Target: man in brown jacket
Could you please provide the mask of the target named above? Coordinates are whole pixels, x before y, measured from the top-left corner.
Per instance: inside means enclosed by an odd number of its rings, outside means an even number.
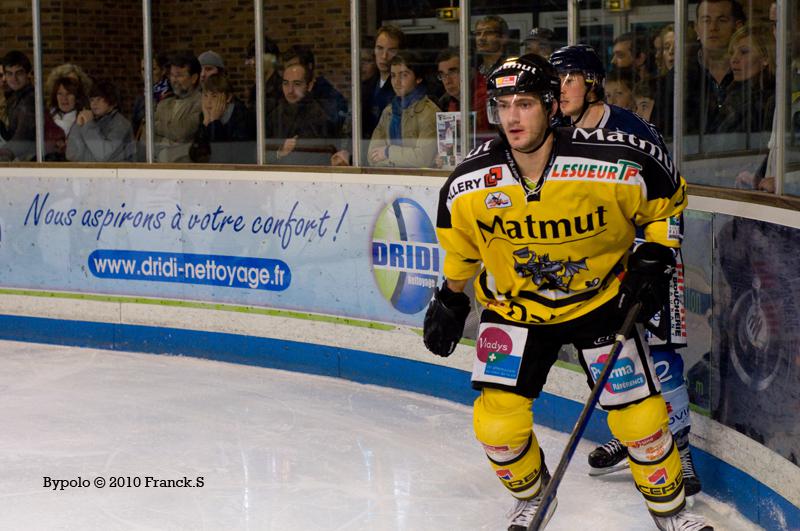
[[[189,149],[201,121],[202,108],[201,103],[201,92],[199,88],[199,79],[201,67],[196,57],[188,52],[180,52],[171,57],[169,79],[174,95],[159,102],[155,112],[155,162],[190,162]]]

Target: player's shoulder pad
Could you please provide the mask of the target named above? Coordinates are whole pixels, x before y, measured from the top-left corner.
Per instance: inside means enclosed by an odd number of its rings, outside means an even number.
[[[604,160],[610,160],[624,157],[643,166],[653,164],[659,167],[674,180],[675,167],[670,155],[664,146],[646,139],[641,138],[633,134],[621,131],[608,129],[594,129],[572,128],[570,132],[569,143],[572,150],[596,155]]]
[[[504,142],[499,137],[479,145],[468,154],[464,161],[457,166],[447,180],[442,190],[443,195],[448,205],[457,197],[468,193],[485,189],[514,184],[516,181],[508,168],[507,153]]]
[[[609,104],[611,110],[609,119],[605,126],[608,129],[617,130],[633,134],[643,139],[653,143],[666,150],[662,135],[655,126],[634,112],[617,106]]]

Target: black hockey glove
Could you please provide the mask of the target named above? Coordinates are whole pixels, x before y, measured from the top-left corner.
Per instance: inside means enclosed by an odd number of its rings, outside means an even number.
[[[642,306],[637,318],[638,322],[648,322],[668,301],[670,284],[676,265],[674,252],[669,248],[653,242],[645,242],[637,247],[628,260],[628,267],[620,286],[618,300],[618,308],[624,315],[636,301],[642,301]]]
[[[463,293],[454,292],[449,289],[446,280],[442,287],[436,290],[427,310],[424,320],[423,338],[426,348],[438,356],[447,357],[452,353],[462,336],[465,323],[471,307],[469,297]]]

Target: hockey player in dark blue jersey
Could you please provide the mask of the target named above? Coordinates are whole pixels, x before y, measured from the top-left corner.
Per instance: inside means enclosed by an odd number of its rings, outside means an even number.
[[[562,85],[560,103],[563,125],[585,128],[604,128],[632,134],[661,146],[665,153],[668,151],[661,135],[655,127],[631,111],[606,103],[604,91],[605,68],[593,48],[584,44],[562,47],[551,55],[550,61],[559,73]],[[672,283],[669,303],[650,323],[648,341],[670,415],[670,427],[680,453],[687,498],[701,491],[701,484],[696,474],[689,444],[690,421],[688,392],[683,375],[683,361],[676,349],[686,346],[683,265],[678,253],[678,264]],[[590,475],[600,475],[627,468],[627,449],[616,438],[592,451],[589,457]],[[677,219],[674,223],[681,224],[683,220]],[[637,245],[641,240],[637,236]]]
[[[655,127],[631,111],[605,102],[605,93],[604,89],[605,71],[602,63],[592,47],[584,44],[562,47],[552,55],[550,61],[559,72],[562,82],[560,109],[563,121],[560,125],[587,128],[603,128],[622,131],[663,146],[664,142],[661,135]]]

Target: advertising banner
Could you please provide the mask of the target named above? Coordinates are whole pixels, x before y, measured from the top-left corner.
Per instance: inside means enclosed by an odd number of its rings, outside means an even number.
[[[380,186],[357,184],[280,181],[52,178],[3,178],[0,223],[0,281],[1,287],[215,302],[259,306],[421,326],[424,312],[440,274],[442,261],[433,227],[439,181],[432,180],[433,187]]]

